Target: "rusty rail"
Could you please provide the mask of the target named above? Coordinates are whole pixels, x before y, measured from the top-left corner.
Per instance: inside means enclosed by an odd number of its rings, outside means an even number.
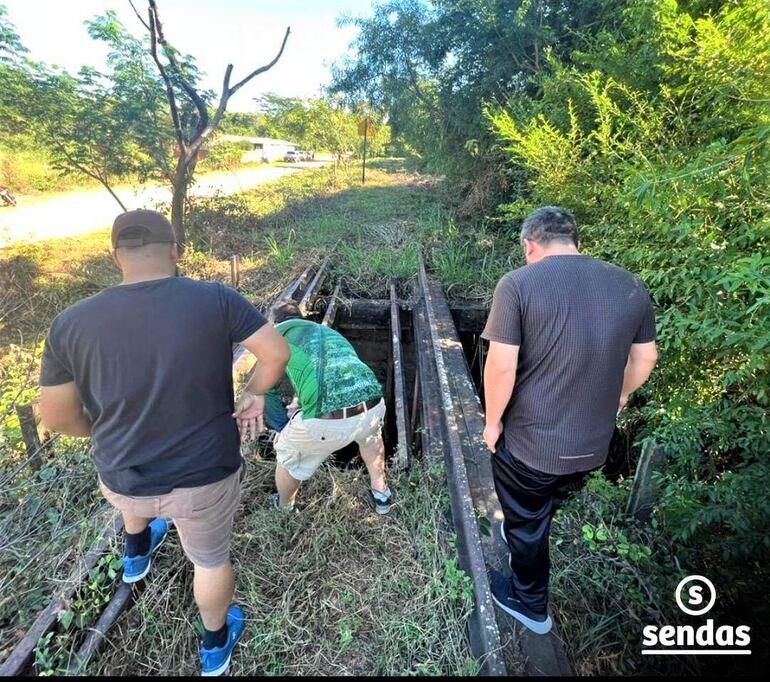
[[[329,258],[327,257],[318,269],[313,279],[307,288],[299,303],[299,307],[300,313],[305,316],[311,311],[316,298],[326,276],[329,263]]]
[[[58,614],[67,609],[67,601],[82,584],[103,555],[108,551],[111,541],[117,538],[123,527],[122,518],[110,508],[105,507],[104,512],[111,517],[109,521],[92,548],[81,563],[73,571],[65,583],[64,589],[39,614],[23,638],[0,667],[0,677],[13,677],[22,675],[29,663],[40,638],[52,629],[58,620]]]
[[[452,515],[457,533],[461,567],[469,573],[472,579],[475,600],[473,614],[470,624],[471,647],[475,655],[483,664],[486,674],[496,676],[508,675],[501,651],[502,646],[489,584],[480,535],[466,470],[460,434],[463,427],[454,406],[451,386],[443,351],[439,317],[423,264],[421,261],[419,277],[438,381],[440,403],[443,408],[444,433],[446,437],[444,449]],[[441,320],[445,324],[453,324],[450,316],[448,320]]]
[[[409,464],[409,439],[407,435],[407,428],[408,420],[406,412],[406,400],[402,351],[400,309],[396,295],[395,286],[392,282],[390,286],[391,306],[391,332],[392,366],[395,417],[398,437],[396,460],[398,469],[406,469]]]
[[[322,322],[323,326],[333,326],[338,309],[341,287],[341,283],[338,282],[335,287],[334,291],[326,309]]]
[[[483,440],[484,415],[480,400],[453,317],[440,284],[429,280],[422,266],[420,274],[420,282],[425,296],[437,365],[443,365],[445,407],[445,416],[451,412],[454,421],[447,419],[450,433],[457,432],[455,444],[459,446],[473,511],[474,525],[478,526],[478,519],[485,518],[492,532],[478,533],[483,564],[507,571],[507,549],[503,544],[495,526],[503,520],[503,513],[495,492],[490,455]],[[510,653],[517,666],[522,666],[524,674],[535,675],[564,676],[572,674],[562,642],[555,627],[547,636],[535,635],[502,612],[494,608],[499,633],[519,651]],[[450,490],[457,482],[450,480]]]

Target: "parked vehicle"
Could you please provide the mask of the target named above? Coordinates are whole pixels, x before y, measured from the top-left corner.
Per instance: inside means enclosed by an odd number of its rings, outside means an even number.
[[[2,198],[3,202],[7,205],[15,206],[17,202],[15,197],[11,193],[7,187],[0,186],[0,198]]]
[[[300,160],[298,152],[290,150],[285,153],[283,160],[286,162],[296,162]]]

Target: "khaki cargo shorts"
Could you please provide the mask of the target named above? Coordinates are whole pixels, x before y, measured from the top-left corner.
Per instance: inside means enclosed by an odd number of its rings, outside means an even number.
[[[309,479],[322,463],[334,452],[355,441],[360,446],[372,445],[380,438],[386,410],[384,401],[380,400],[374,407],[360,414],[343,419],[305,419],[299,411],[276,437],[274,444],[277,462],[283,466],[295,480],[302,481]]]
[[[230,558],[231,535],[235,513],[239,505],[243,467],[233,474],[220,481],[202,486],[189,488],[177,488],[164,495],[143,497],[126,496],[110,491],[99,478],[99,487],[109,503],[120,511],[130,515],[148,518],[157,517],[169,518],[173,520],[185,553],[192,563],[203,568],[215,568],[228,562]]]

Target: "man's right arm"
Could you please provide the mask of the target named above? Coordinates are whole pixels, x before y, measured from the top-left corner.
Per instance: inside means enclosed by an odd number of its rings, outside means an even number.
[[[486,423],[483,436],[489,450],[494,452],[498,441],[503,431],[502,418],[505,410],[511,398],[516,379],[519,349],[518,345],[505,344],[491,341],[484,372],[485,417]]]
[[[289,359],[289,348],[287,342],[275,329],[272,325],[266,324],[253,334],[240,343],[256,357],[258,361],[253,374],[245,390],[257,395],[263,395],[281,380]]]
[[[648,292],[640,283],[644,298],[644,303],[640,322],[631,346],[624,374],[624,379],[619,403],[618,414],[624,409],[631,394],[643,385],[647,380],[656,364],[658,356],[656,345],[656,326],[654,306]]]
[[[631,394],[639,388],[646,382],[657,362],[658,355],[655,341],[643,343],[635,343],[631,345],[625,372],[618,413],[624,409]]]

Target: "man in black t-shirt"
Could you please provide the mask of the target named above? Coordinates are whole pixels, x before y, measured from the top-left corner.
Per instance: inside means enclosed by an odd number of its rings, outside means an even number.
[[[482,337],[491,342],[484,374],[486,424],[484,439],[492,453],[495,484],[505,519],[500,531],[510,553],[511,578],[493,571],[490,582],[495,603],[535,632],[543,634],[552,628],[547,611],[549,567],[548,545],[551,517],[567,489],[581,483],[587,472],[604,464],[617,416],[631,394],[647,380],[657,360],[655,319],[651,299],[641,282],[625,270],[578,252],[578,230],[572,214],[560,207],[539,208],[523,222],[521,237],[528,265],[505,275],[496,287],[491,311]]]
[[[123,273],[122,283],[81,301],[59,314],[51,325],[42,359],[40,408],[43,423],[52,430],[75,436],[91,436],[100,488],[109,502],[123,513],[126,542],[123,580],[130,583],[143,579],[150,570],[151,557],[168,532],[166,517],[174,520],[184,550],[195,566],[193,588],[205,630],[201,648],[202,673],[220,675],[227,669],[232,649],[243,631],[245,617],[239,607],[232,604],[234,577],[229,555],[231,530],[240,494],[240,441],[261,427],[261,396],[281,379],[288,357],[288,344],[250,303],[228,287],[175,276],[178,251],[171,223],[156,211],[138,210],[119,215],[112,230],[113,260]],[[258,358],[256,370],[236,408],[234,401],[232,378],[232,345],[239,342]]]

